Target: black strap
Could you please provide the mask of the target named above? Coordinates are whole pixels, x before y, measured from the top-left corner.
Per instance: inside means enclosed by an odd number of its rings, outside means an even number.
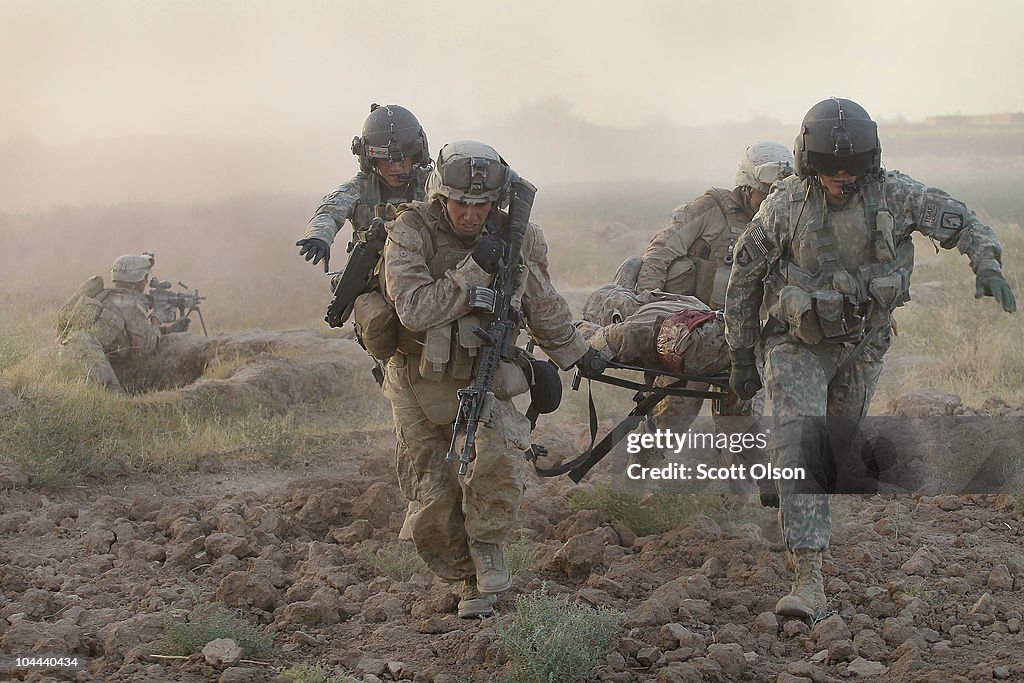
[[[862,354],[868,344],[878,333],[885,325],[873,328],[867,331],[867,332],[850,354],[844,361],[837,366],[835,377],[838,378],[851,367]]]
[[[593,435],[596,431],[596,414],[592,412],[592,438],[591,445],[584,453],[569,461],[550,468],[541,468],[534,462],[535,470],[539,476],[548,477],[557,476],[568,473],[574,483],[579,483],[586,474],[611,451],[614,446],[644,421],[651,410],[667,396],[670,395],[669,390],[682,388],[685,384],[685,380],[679,380],[666,387],[655,387],[648,393],[639,392],[634,399],[636,405],[595,447]]]
[[[666,375],[677,380],[673,383],[662,387],[654,386],[651,382],[641,383],[607,375],[593,376],[590,380],[639,391],[634,398],[635,407],[595,446],[598,421],[592,395],[592,386],[588,382],[591,441],[587,449],[574,459],[549,468],[540,468],[533,456],[535,472],[540,476],[551,477],[569,473],[570,478],[577,483],[629,433],[636,428],[663,399],[669,396],[682,396],[725,400],[727,393],[720,391],[698,390],[685,388],[688,382],[699,382],[721,387],[728,387],[728,373],[707,377],[658,370],[609,361],[609,368],[640,371],[646,374]]]

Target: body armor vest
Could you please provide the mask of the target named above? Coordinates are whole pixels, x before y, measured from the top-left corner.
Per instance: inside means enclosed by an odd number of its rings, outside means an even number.
[[[425,174],[414,168],[414,177],[406,187],[397,189],[389,187],[375,174],[359,173],[359,197],[352,207],[350,219],[356,231],[360,231],[368,229],[374,218],[374,210],[378,203],[386,203],[396,206],[402,203],[425,200]]]
[[[484,326],[481,317],[474,313],[470,313],[449,324],[430,329],[424,332],[412,332],[398,322],[398,350],[410,356],[420,355],[419,369],[422,377],[438,381],[446,377],[458,380],[465,380],[471,378],[483,341],[472,332],[476,326]],[[434,204],[418,204],[407,209],[416,213],[424,227],[420,229],[425,252],[424,259],[431,276],[436,280],[441,278],[446,271],[454,269],[472,253],[475,245],[465,246],[453,235],[441,227],[442,216],[437,215]],[[393,306],[393,299],[387,294],[388,303]]]
[[[730,192],[719,188],[713,188],[704,193],[713,200],[726,219],[727,227],[709,242],[699,239],[690,250],[695,266],[694,295],[714,309],[724,310],[726,289],[733,259],[733,250],[736,241],[750,220],[750,216],[730,198]]]
[[[772,266],[766,279],[765,302],[770,316],[789,325],[791,334],[807,343],[852,341],[860,338],[871,328],[889,324],[891,311],[909,300],[909,281],[913,266],[913,240],[906,234],[896,243],[893,214],[886,208],[883,188],[880,183],[869,183],[849,199],[850,204],[837,211],[827,207],[823,189],[794,178],[787,181],[790,233],[783,236],[780,259]]]

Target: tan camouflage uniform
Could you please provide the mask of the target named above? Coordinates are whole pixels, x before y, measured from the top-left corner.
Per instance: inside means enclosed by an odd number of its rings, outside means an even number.
[[[764,336],[765,352],[764,382],[773,411],[774,425],[769,442],[770,461],[779,467],[801,466],[806,455],[813,462],[819,461],[823,422],[805,418],[846,417],[849,428],[855,428],[868,409],[890,341],[892,310],[909,299],[909,281],[913,266],[913,230],[935,238],[946,249],[955,247],[968,256],[972,270],[1001,270],[1001,246],[991,228],[959,201],[898,172],[888,172],[884,184],[868,183],[839,209],[828,206],[823,190],[813,181],[791,176],[777,185],[737,243],[725,308],[727,342],[732,349],[750,349]],[[780,517],[787,549],[823,551],[830,537],[830,496],[826,494],[793,494],[792,484],[782,484]],[[854,363],[838,377],[836,368],[848,358],[867,329],[878,330]],[[759,315],[763,303],[771,318],[762,334]],[[806,429],[816,438],[807,440]]]
[[[675,207],[670,223],[652,239],[645,252],[635,288],[638,293],[654,290],[697,297],[711,307],[720,310],[724,307],[726,281],[729,275],[731,247],[753,216],[742,197],[742,188],[737,187],[731,191],[713,187],[695,200]]]
[[[736,240],[753,216],[744,198],[744,188],[736,187],[732,191],[713,187],[695,200],[677,206],[668,225],[652,239],[642,257],[643,261],[636,283],[637,293],[655,290],[696,297],[718,311],[724,308],[726,284],[730,272],[732,251]],[[703,399],[676,397],[664,400],[655,410],[654,417],[662,420],[671,419],[671,428],[685,430],[699,414],[703,403]],[[706,389],[707,384],[695,385],[691,388]]]
[[[471,257],[475,242],[462,242],[452,233],[439,200],[428,203],[418,202],[401,207],[396,221],[390,225],[384,253],[384,292],[399,317],[398,350],[387,365],[383,390],[392,404],[398,444],[396,455],[399,482],[406,497],[420,505],[408,520],[418,552],[432,572],[447,581],[470,580],[476,575],[469,548],[471,541],[503,545],[514,525],[524,490],[523,451],[529,448],[530,424],[509,398],[529,390],[522,369],[512,362],[502,362],[495,382],[494,425],[477,430],[476,458],[467,477],[458,477],[456,464],[446,461],[458,404],[457,391],[470,383],[480,342],[471,331],[474,325],[487,323],[469,309],[468,292],[473,285],[489,286],[493,279]],[[590,348],[573,328],[569,307],[553,287],[547,272],[547,247],[541,231],[531,223],[522,246],[523,278],[517,298],[533,338],[560,368],[567,369]]]
[[[58,332],[58,339],[61,344],[61,355],[84,363],[88,369],[90,377],[114,391],[123,393],[124,389],[119,379],[140,356],[154,353],[161,334],[159,323],[151,317],[148,300],[142,292],[115,287],[103,290],[91,297],[72,298],[65,307],[68,312],[67,317],[63,317]]]

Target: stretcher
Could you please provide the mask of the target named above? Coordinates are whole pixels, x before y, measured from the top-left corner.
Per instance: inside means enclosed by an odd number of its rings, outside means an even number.
[[[546,456],[548,451],[541,446],[533,446],[527,457],[533,461],[536,473],[543,477],[552,477],[567,474],[575,483],[579,483],[594,466],[609,453],[614,446],[647,419],[654,408],[667,397],[674,396],[711,399],[718,402],[718,408],[722,407],[728,396],[729,377],[728,372],[713,376],[701,376],[638,366],[608,360],[608,370],[624,370],[641,372],[644,376],[644,383],[608,374],[589,377],[589,382],[598,382],[637,391],[633,398],[635,406],[608,434],[595,443],[598,429],[598,420],[591,390],[588,396],[591,439],[590,446],[583,453],[569,461],[547,468],[539,467],[536,458]],[[701,383],[719,388],[716,390],[686,388],[689,383]],[[572,381],[572,389],[578,391],[582,378],[578,369]],[[676,380],[664,386],[658,386],[654,383],[660,376]]]

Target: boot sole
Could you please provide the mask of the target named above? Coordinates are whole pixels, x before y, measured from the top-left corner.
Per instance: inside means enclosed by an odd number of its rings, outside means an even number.
[[[492,599],[477,599],[460,601],[457,613],[459,618],[484,618],[493,616],[494,612],[493,606],[496,601],[496,597]],[[466,602],[472,602],[472,605],[467,605]]]

